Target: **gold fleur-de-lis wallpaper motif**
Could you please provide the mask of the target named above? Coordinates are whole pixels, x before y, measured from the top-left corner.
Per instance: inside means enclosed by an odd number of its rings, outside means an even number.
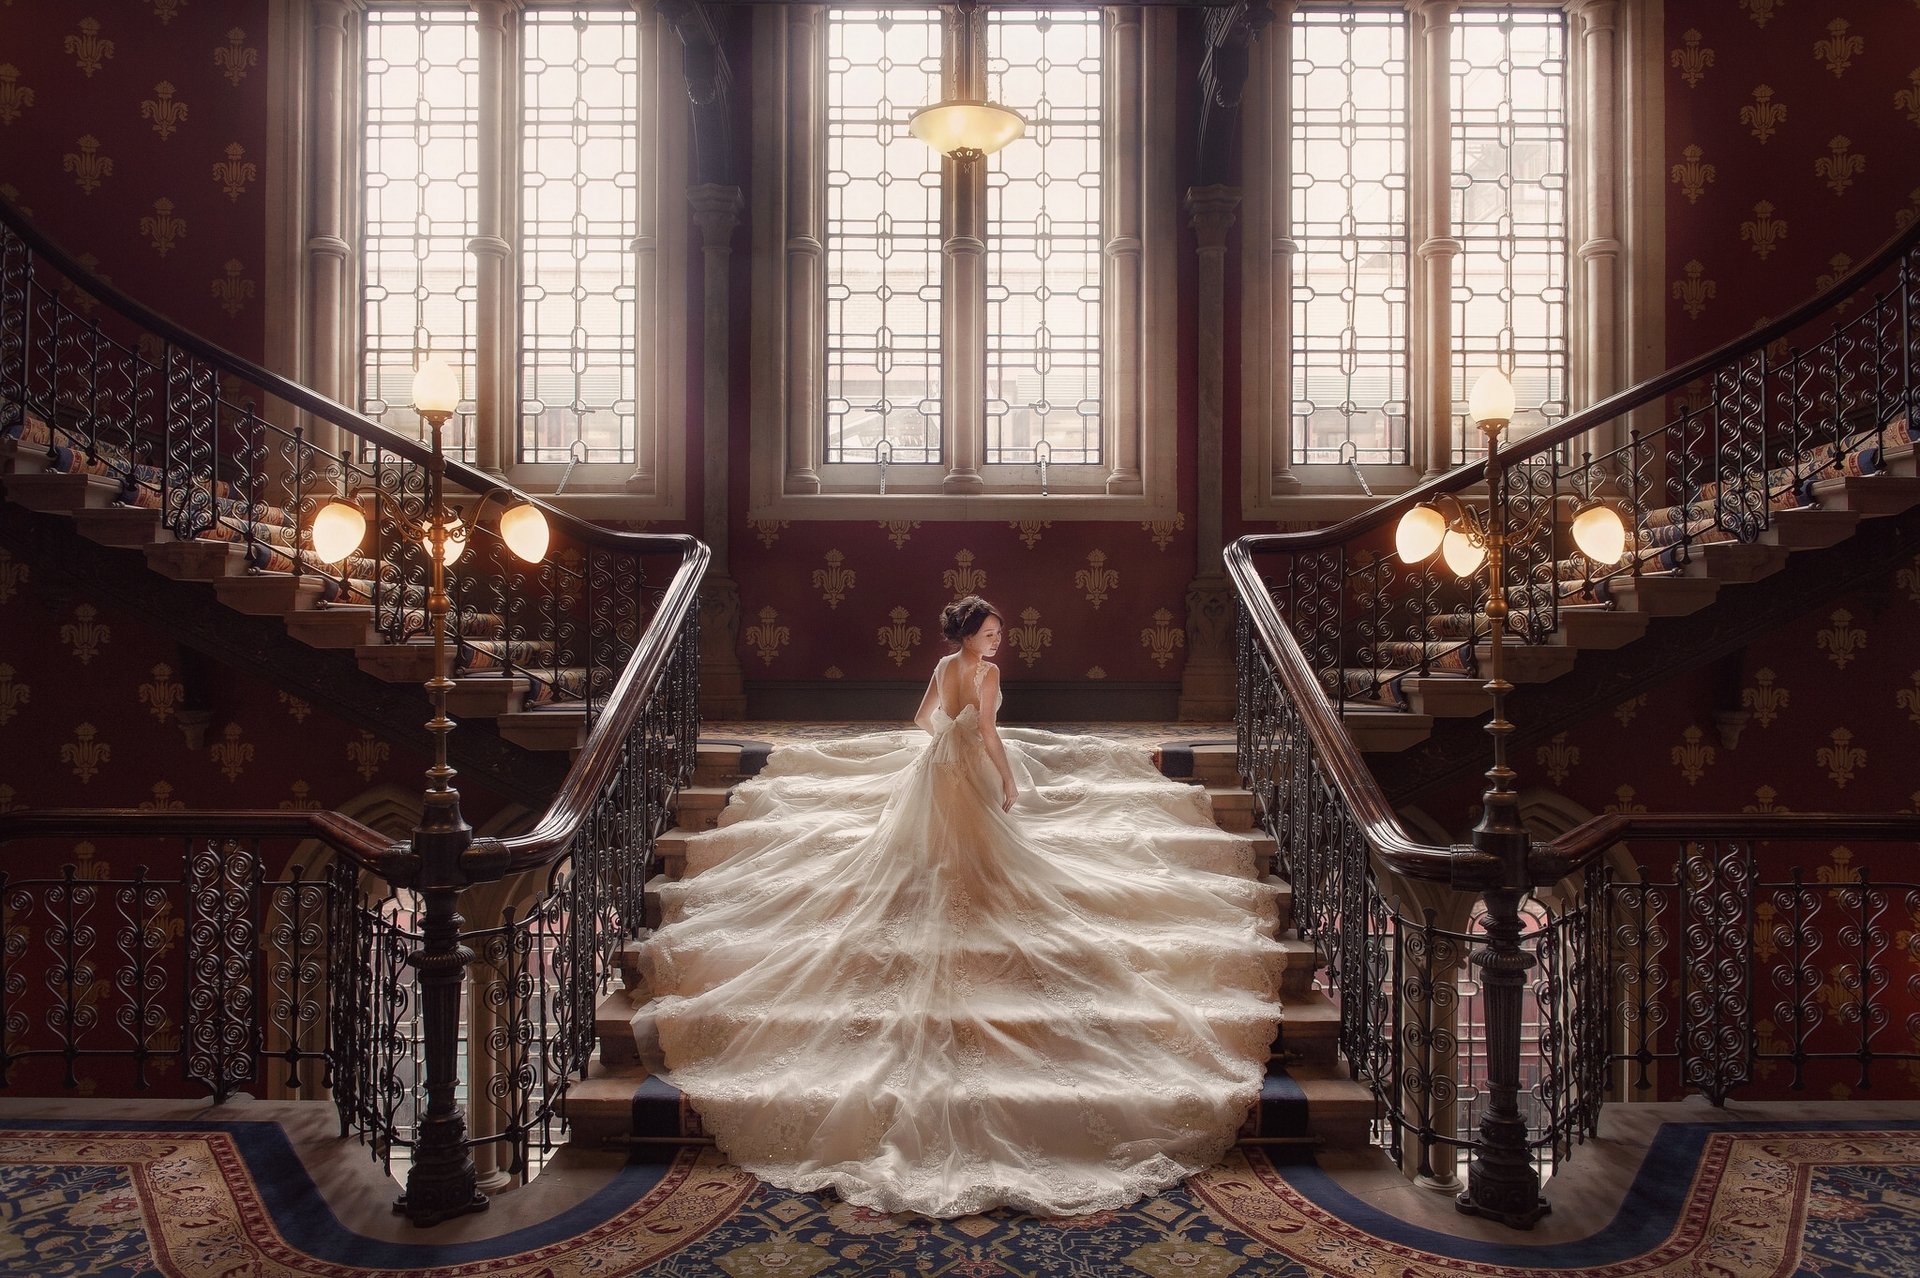
[[[5,784],[0,784],[0,813],[6,813],[25,806],[23,802],[19,801],[13,786]]]
[[[225,148],[226,159],[211,165],[212,177],[231,201],[237,201],[257,175],[257,165],[246,157],[245,147],[235,141]]]
[[[1896,588],[1907,590],[1909,602],[1920,604],[1920,558],[1916,558],[1914,563],[1896,571],[1894,579]],[[7,595],[5,587],[5,552],[0,550],[0,602],[4,602]]]
[[[1101,680],[1107,678],[1107,673],[1102,666],[1095,665],[1089,668],[1085,677],[1091,680]]]
[[[1775,101],[1775,90],[1769,85],[1763,83],[1752,89],[1753,102],[1740,108],[1739,115],[1740,122],[1749,126],[1750,133],[1760,144],[1765,144],[1774,134],[1787,117],[1788,109],[1784,103]]]
[[[913,648],[921,641],[921,631],[919,627],[907,624],[911,613],[904,607],[895,607],[890,611],[891,624],[878,628],[878,641],[896,666],[902,666],[911,655]]]
[[[1848,783],[1855,779],[1855,773],[1866,766],[1867,756],[1865,748],[1853,745],[1853,732],[1843,727],[1837,727],[1830,732],[1829,745],[1820,747],[1816,752],[1816,763],[1827,769],[1827,775],[1837,788],[1844,789]]]
[[[1910,193],[1908,206],[1894,211],[1893,215],[1896,231],[1903,231],[1920,219],[1920,187],[1916,187]]]
[[[1920,726],[1920,670],[1915,670],[1911,676],[1913,687],[1896,690],[1895,703],[1897,707],[1906,711],[1910,722]]]
[[[790,628],[779,623],[777,610],[770,606],[764,606],[758,612],[758,623],[748,627],[745,633],[746,642],[753,648],[766,665],[771,666],[781,649],[791,638]]]
[[[210,755],[229,782],[237,781],[248,764],[253,761],[255,754],[254,744],[241,741],[244,729],[237,723],[228,723],[223,732],[223,739],[210,748]]]
[[[84,784],[90,782],[111,758],[111,746],[99,740],[97,727],[89,722],[83,722],[76,726],[74,739],[61,745],[59,754],[61,761],[71,766],[72,773]]]
[[[17,560],[6,549],[0,549],[0,606],[8,603],[23,584],[30,580],[31,575],[30,566]]]
[[[245,46],[246,34],[243,29],[236,27],[226,32],[227,44],[213,50],[213,64],[222,69],[224,75],[234,87],[238,87],[251,69],[259,62],[257,49]]]
[[[373,733],[363,731],[358,740],[346,743],[346,754],[364,780],[371,781],[390,755],[390,745],[376,738]]]
[[[15,682],[15,669],[10,664],[0,664],[0,726],[3,726],[17,715],[19,707],[31,699],[31,686]]]
[[[141,684],[138,690],[138,699],[159,722],[164,723],[172,717],[184,699],[185,691],[183,686],[173,678],[173,672],[169,665],[162,663],[151,667],[152,681]]]
[[[1673,49],[1669,57],[1670,65],[1681,72],[1681,77],[1690,89],[1696,87],[1704,77],[1705,71],[1714,65],[1715,53],[1711,48],[1702,48],[1702,34],[1696,29],[1689,29],[1682,34],[1682,47]]]
[[[19,119],[25,110],[35,105],[35,90],[19,83],[19,70],[13,63],[0,63],[0,125],[11,125]],[[9,199],[17,202],[14,195],[9,195]]]
[[[1815,868],[1815,881],[1824,884],[1836,884],[1859,883],[1861,870],[1852,864],[1854,855],[1846,845],[1838,845],[1832,849],[1828,864]]]
[[[985,588],[986,576],[985,571],[974,567],[975,558],[971,551],[963,549],[955,554],[955,567],[944,571],[942,575],[942,582],[956,599],[978,594]]]
[[[140,233],[147,237],[159,256],[166,257],[176,246],[176,242],[186,236],[186,225],[184,219],[175,215],[175,205],[172,200],[162,197],[154,202],[152,215],[142,216],[139,225]]]
[[[303,723],[311,713],[313,708],[311,703],[286,691],[279,691],[278,700],[297,723]]]
[[[1904,111],[1909,122],[1920,128],[1920,67],[1916,67],[1907,74],[1911,88],[1896,91],[1892,100],[1896,108]]]
[[[1851,152],[1852,141],[1844,135],[1836,135],[1828,141],[1828,154],[1815,160],[1814,173],[1825,180],[1825,184],[1837,196],[1842,195],[1853,184],[1855,177],[1866,169],[1866,156]]]
[[[913,532],[921,526],[921,520],[898,520],[896,521],[881,521],[878,526],[886,531],[895,548],[902,549],[909,541]]]
[[[1853,265],[1853,259],[1848,254],[1835,254],[1829,260],[1829,270],[1817,276],[1814,287],[1816,291],[1822,291],[1830,287],[1846,275]],[[1843,308],[1847,303],[1841,303]]]
[[[187,104],[175,99],[176,88],[170,81],[162,80],[154,85],[154,97],[141,101],[141,117],[151,121],[153,131],[164,141],[170,139],[190,112]]]
[[[1185,514],[1177,511],[1172,518],[1146,521],[1142,521],[1141,528],[1150,534],[1157,549],[1164,551],[1172,541],[1176,532],[1183,529],[1185,525]]]
[[[1836,18],[1827,25],[1828,37],[1814,42],[1813,49],[1814,57],[1824,62],[1827,70],[1836,78],[1840,78],[1851,68],[1853,59],[1864,51],[1864,37],[1850,33],[1850,24],[1846,19]]]
[[[1075,572],[1074,583],[1094,609],[1098,611],[1118,582],[1118,571],[1106,567],[1107,557],[1103,551],[1096,549],[1087,554],[1087,567]]]
[[[1784,6],[1788,0],[1739,0],[1739,7],[1759,28],[1764,28],[1773,16],[1776,8]]]
[[[244,266],[238,259],[228,259],[224,267],[224,276],[211,281],[211,293],[220,303],[223,310],[230,316],[237,315],[255,295],[255,281],[241,278]]]
[[[100,154],[99,138],[87,133],[77,140],[77,151],[64,153],[62,158],[63,170],[74,176],[75,183],[84,194],[91,195],[113,172],[113,159]]]
[[[1790,810],[1777,802],[1778,794],[1774,787],[1762,784],[1754,792],[1754,802],[1743,806],[1742,811],[1749,813],[1785,812]]]
[[[1036,609],[1029,606],[1020,613],[1021,626],[1007,628],[1007,640],[1010,646],[1031,669],[1040,658],[1042,649],[1051,647],[1053,632],[1051,628],[1038,625],[1041,613]]]
[[[1867,644],[1867,635],[1864,629],[1852,625],[1853,617],[1849,611],[1841,608],[1830,615],[1831,626],[1817,633],[1816,647],[1824,652],[1837,668],[1844,669]]]
[[[1645,804],[1637,802],[1635,786],[1623,785],[1616,788],[1614,801],[1605,805],[1604,812],[1626,814],[1644,813],[1647,809]]]
[[[1741,238],[1750,244],[1757,257],[1764,260],[1773,252],[1779,240],[1786,238],[1789,226],[1785,220],[1773,217],[1775,207],[1770,201],[1761,200],[1753,206],[1754,218],[1741,222]]]
[[[1791,698],[1789,690],[1776,686],[1777,673],[1770,668],[1763,667],[1755,671],[1755,686],[1741,690],[1741,705],[1752,713],[1756,724],[1763,728],[1770,727],[1783,709],[1787,707]]]
[[[1682,161],[1671,166],[1671,181],[1680,187],[1681,193],[1690,203],[1697,203],[1704,193],[1706,185],[1716,181],[1717,169],[1715,165],[1705,161],[1703,149],[1696,144],[1687,144],[1682,151]]]
[[[312,797],[310,784],[304,780],[295,780],[291,786],[291,797],[280,802],[279,808],[289,810],[318,810],[321,806],[320,802]]]
[[[1052,526],[1051,520],[1014,520],[1009,522],[1009,527],[1017,532],[1019,539],[1028,550],[1034,549],[1041,540],[1042,532]]]
[[[114,41],[101,37],[102,26],[96,18],[87,17],[80,20],[77,33],[66,36],[63,45],[66,52],[75,58],[77,68],[90,79],[115,53]]]
[[[1556,735],[1547,743],[1536,748],[1536,760],[1556,786],[1562,784],[1580,761],[1581,753],[1580,747],[1568,744],[1568,734],[1563,732]]]
[[[1146,647],[1157,666],[1164,668],[1172,658],[1175,651],[1184,647],[1185,639],[1184,630],[1173,625],[1173,614],[1164,607],[1155,611],[1151,619],[1153,624],[1141,630],[1141,645]]]
[[[1613,709],[1613,714],[1623,727],[1628,726],[1641,710],[1648,704],[1649,694],[1643,693],[1622,702]]]
[[[1682,744],[1672,747],[1670,751],[1671,761],[1690,785],[1697,785],[1704,775],[1707,768],[1715,762],[1717,752],[1715,747],[1705,742],[1703,730],[1697,726],[1689,726],[1682,732]]]
[[[73,656],[83,665],[90,664],[100,650],[111,638],[111,627],[97,621],[97,610],[92,604],[79,604],[75,610],[75,620],[62,625],[60,632],[61,641],[71,646]]]
[[[749,528],[758,538],[764,548],[771,549],[777,541],[781,531],[789,527],[789,520],[763,520],[750,518],[746,521]]]
[[[189,0],[147,0],[154,10],[154,15],[163,26],[169,24],[177,14],[179,9],[186,4]]]
[[[166,781],[159,781],[151,787],[150,798],[141,802],[138,808],[149,811],[163,811],[180,810],[184,808],[184,802],[173,798],[174,787]]]
[[[1715,281],[1703,278],[1705,267],[1697,260],[1690,260],[1685,264],[1684,271],[1685,279],[1673,281],[1671,292],[1674,299],[1681,302],[1683,309],[1689,317],[1697,319],[1703,312],[1707,302],[1716,295],[1717,287]]]
[[[855,572],[844,567],[845,556],[841,551],[834,549],[825,553],[826,568],[813,570],[812,579],[814,588],[822,592],[822,597],[829,607],[835,609],[844,599],[847,591],[855,586]]]

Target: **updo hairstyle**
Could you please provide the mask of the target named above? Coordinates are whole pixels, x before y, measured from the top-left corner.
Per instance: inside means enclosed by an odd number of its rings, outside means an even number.
[[[940,616],[940,630],[945,638],[956,645],[978,632],[988,617],[999,617],[1004,625],[1004,616],[992,605],[980,597],[971,595],[946,605]]]

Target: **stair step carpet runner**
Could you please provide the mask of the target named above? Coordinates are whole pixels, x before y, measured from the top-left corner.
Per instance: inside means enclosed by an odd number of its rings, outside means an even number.
[[[425,586],[401,582],[389,564],[384,573],[376,561],[357,555],[333,566],[315,560],[294,513],[275,505],[253,502],[232,484],[221,480],[211,487],[210,525],[194,535],[195,542],[228,542],[243,561],[234,570],[252,576],[287,576],[294,572],[296,547],[306,548],[300,566],[303,576],[319,584],[321,604],[373,605],[379,579],[383,629],[413,639],[428,638]],[[606,692],[614,672],[601,668],[590,678],[586,667],[555,664],[550,641],[506,637],[505,619],[494,613],[455,606],[450,613],[454,621],[453,672],[457,676],[504,675],[526,685],[524,704],[527,708]],[[97,446],[91,454],[36,416],[16,413],[0,431],[0,444],[11,444],[16,471],[95,476],[120,483],[114,505],[162,512],[166,480],[159,468],[126,460],[122,455]]]

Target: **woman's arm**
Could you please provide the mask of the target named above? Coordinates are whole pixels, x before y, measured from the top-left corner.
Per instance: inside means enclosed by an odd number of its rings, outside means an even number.
[[[938,684],[939,674],[939,666],[937,663],[921,704],[914,717],[915,724],[931,734],[933,730],[932,713],[939,700]]]
[[[997,713],[999,698],[1000,673],[998,667],[982,661],[983,673],[978,682],[978,716],[984,747],[1001,778],[1003,795],[1003,811],[1010,810],[1018,795],[1018,790],[1001,740],[997,732]]]

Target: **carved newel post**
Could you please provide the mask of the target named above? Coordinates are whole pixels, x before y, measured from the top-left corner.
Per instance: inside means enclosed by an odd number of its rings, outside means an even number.
[[[702,235],[704,255],[703,422],[705,465],[702,533],[713,553],[701,590],[700,620],[701,712],[706,719],[739,719],[745,716],[744,676],[738,657],[740,596],[738,585],[730,574],[729,546],[730,290],[731,239],[745,201],[737,186],[708,183],[689,188],[689,201]]]
[[[1235,656],[1233,647],[1235,608],[1233,592],[1223,570],[1223,487],[1222,448],[1225,387],[1224,346],[1226,240],[1241,196],[1237,190],[1223,185],[1191,189],[1186,200],[1198,246],[1198,462],[1198,487],[1196,576],[1189,584],[1186,597],[1186,657],[1177,716],[1184,721],[1224,721],[1234,718],[1237,695]]]

